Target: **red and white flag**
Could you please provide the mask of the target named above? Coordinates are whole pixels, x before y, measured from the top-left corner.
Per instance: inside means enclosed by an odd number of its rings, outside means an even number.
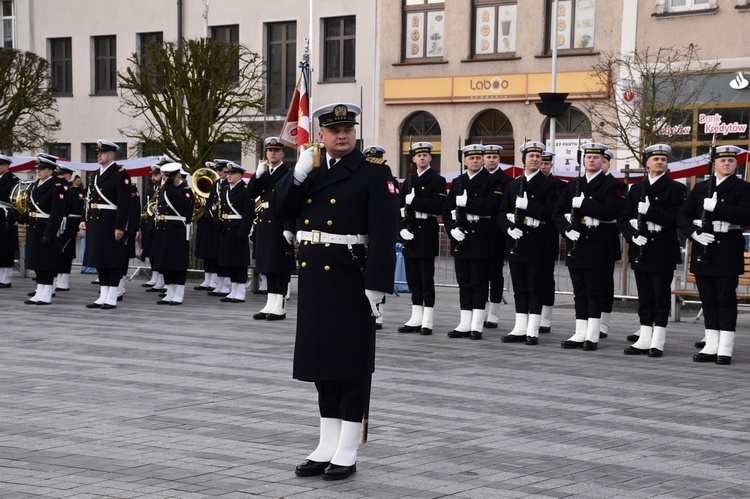
[[[280,140],[288,146],[298,148],[303,145],[309,143],[310,132],[309,101],[305,76],[303,71],[300,75],[297,84],[287,116],[281,131]]]

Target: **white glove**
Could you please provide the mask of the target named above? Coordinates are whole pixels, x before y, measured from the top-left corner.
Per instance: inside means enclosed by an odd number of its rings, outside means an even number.
[[[525,219],[525,223],[528,227],[532,228],[536,228],[539,227],[541,223],[540,220],[536,219],[532,217],[526,217]]]
[[[400,208],[400,212],[401,218],[405,218],[406,216],[406,209],[407,208],[404,207]]]
[[[262,176],[267,171],[265,162],[260,162],[257,167],[255,172],[255,176],[258,177]]]
[[[584,216],[584,224],[588,227],[594,228],[599,226],[600,224],[600,220],[592,217]]]
[[[406,241],[410,241],[414,239],[414,234],[405,228],[400,231],[400,235],[402,239]]]
[[[295,179],[300,183],[303,183],[308,175],[313,169],[313,159],[314,147],[310,147],[301,153],[298,161],[295,166],[293,174]]]
[[[459,207],[465,207],[468,199],[468,196],[465,190],[464,193],[456,197],[456,206]]]
[[[457,241],[460,242],[464,240],[466,236],[464,232],[460,229],[458,227],[454,227],[450,232],[451,236]]]
[[[572,198],[572,208],[580,208],[585,198],[584,194],[580,194],[579,196]]]
[[[520,239],[523,235],[523,231],[519,228],[509,228],[507,229],[507,233],[512,239],[516,240]]]
[[[580,237],[580,232],[579,232],[575,230],[568,230],[570,231],[565,231],[564,235],[569,239],[572,241],[577,241]]]
[[[630,219],[630,225],[636,230],[638,230],[638,223],[637,219]]]
[[[647,195],[644,202],[639,202],[638,205],[638,213],[642,214],[643,215],[647,214],[648,210],[650,207],[650,201]]]
[[[712,197],[704,199],[703,206],[704,210],[708,211],[709,212],[713,212],[715,208],[718,201],[717,200],[717,193],[714,193]]]
[[[699,232],[697,231],[691,234],[691,238],[693,239],[702,245],[705,246],[714,242],[716,237],[712,234],[705,232]]]
[[[652,222],[647,222],[647,229],[651,232],[661,232],[662,228],[664,228],[660,225]]]
[[[515,202],[515,207],[522,210],[526,210],[528,206],[528,198],[526,193],[525,191],[523,197],[518,197],[517,195]]]
[[[515,217],[514,213],[507,213],[506,216],[509,222],[514,223],[515,223]]]
[[[378,291],[366,289],[365,294],[369,302],[371,307],[372,315],[377,318],[381,316],[378,306],[382,301],[385,296],[385,293]]]
[[[410,206],[416,196],[413,188],[412,188],[410,193],[405,196],[405,204]]]
[[[283,232],[283,236],[286,240],[289,245],[293,245],[294,244],[295,234],[290,231],[286,230],[284,231]]]
[[[565,220],[569,223],[571,223],[571,218],[572,218],[570,213],[565,213],[564,216]]]
[[[646,237],[641,235],[637,236],[634,235],[632,238],[633,243],[634,243],[639,246],[643,246],[647,243],[647,239]]]

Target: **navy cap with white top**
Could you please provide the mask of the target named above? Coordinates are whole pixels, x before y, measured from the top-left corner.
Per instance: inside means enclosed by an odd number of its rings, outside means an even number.
[[[613,152],[609,149],[608,149],[604,151],[604,154],[603,154],[606,160],[609,161],[613,158]]]
[[[39,153],[35,156],[38,158],[45,158],[56,162],[57,161],[61,158],[58,157],[50,154],[44,153]]]
[[[166,175],[174,174],[182,169],[182,165],[180,163],[172,162],[171,163],[167,163],[163,165],[161,165],[160,169],[163,174],[168,174]]]
[[[582,145],[581,150],[583,154],[598,154],[604,156],[605,153],[609,148],[605,145],[601,143],[590,142]]]
[[[736,158],[739,153],[741,153],[742,149],[736,146],[732,145],[727,145],[725,146],[720,146],[716,147],[716,157],[729,157]]]
[[[502,146],[492,144],[494,145],[485,145],[485,154],[498,154],[498,156],[503,149],[503,147]]]
[[[671,147],[665,144],[655,144],[648,147],[644,150],[644,155],[646,159],[647,159],[653,156],[668,156],[671,152]]]
[[[431,154],[432,150],[435,146],[429,142],[418,142],[411,145],[411,149],[410,150],[412,155],[423,153]]]
[[[279,137],[269,137],[264,140],[264,147],[266,150],[269,149],[283,149],[283,145],[280,140]]]
[[[13,161],[11,157],[4,155],[0,154],[0,164],[8,164],[8,165],[12,164]]]
[[[246,173],[246,169],[240,165],[230,161],[230,162],[227,163],[226,168],[226,172],[229,173],[235,173],[242,174]]]
[[[372,157],[377,158],[383,158],[386,152],[384,148],[378,145],[372,145],[365,148],[364,152],[366,158]]]
[[[463,147],[461,150],[464,157],[476,155],[484,155],[486,150],[485,146],[480,144],[473,144]]]
[[[542,161],[552,161],[556,153],[548,150],[544,150],[541,155],[542,157]]]
[[[545,150],[545,145],[540,142],[530,141],[525,143],[521,145],[520,151],[524,153],[534,152],[543,153]]]
[[[313,112],[313,117],[318,119],[320,127],[334,126],[340,124],[358,124],[356,117],[361,113],[361,109],[358,105],[351,103],[338,103],[320,107]]]
[[[36,157],[36,163],[35,169],[41,169],[46,168],[54,170],[58,168],[59,165],[53,160],[49,159],[45,157]]]
[[[97,152],[109,152],[107,151],[115,152],[119,150],[119,146],[113,142],[102,139],[97,140]]]
[[[58,164],[59,169],[61,173],[67,174],[71,174],[76,171],[75,170],[75,169],[67,164],[61,163],[62,164]]]

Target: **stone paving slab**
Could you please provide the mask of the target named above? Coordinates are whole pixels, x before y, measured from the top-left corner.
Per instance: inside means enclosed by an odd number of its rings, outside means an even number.
[[[377,370],[374,379],[369,443],[360,447],[357,475],[340,483],[294,476],[293,468],[316,446],[318,418],[314,387],[291,379],[296,301],[292,299],[287,321],[259,322],[250,317],[266,303],[262,295],[249,295],[245,304],[226,304],[189,289],[182,307],[156,306],[156,294],[143,292],[139,278],[129,283],[125,299],[114,311],[89,310],[82,306],[99,296],[88,275],[75,274],[70,292],[60,293],[48,307],[23,305],[33,281],[17,277],[11,289],[0,289],[0,498],[334,498],[384,498],[745,497],[750,496],[750,362],[749,313],[741,310],[733,365],[693,364],[694,342],[702,337],[702,325],[689,320],[670,326],[664,358],[623,356],[627,336],[638,328],[633,307],[615,310],[610,335],[595,352],[562,350],[558,343],[572,334],[574,319],[569,296],[560,297],[551,335],[542,335],[539,345],[502,344],[499,339],[513,324],[512,304],[501,308],[501,329],[486,331],[483,341],[446,338],[458,320],[457,289],[439,288],[434,335],[398,334],[395,329],[410,317],[409,294],[387,298],[386,328],[378,334]]]

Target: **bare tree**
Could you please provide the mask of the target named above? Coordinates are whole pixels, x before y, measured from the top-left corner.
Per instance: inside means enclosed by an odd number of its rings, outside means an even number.
[[[121,112],[139,119],[140,124],[123,129],[121,133],[143,145],[177,155],[191,171],[210,160],[215,146],[222,143],[241,143],[245,151],[260,137],[259,131],[252,124],[256,115],[264,109],[263,79],[264,67],[261,57],[243,45],[229,44],[205,38],[185,40],[181,43],[150,44],[145,50],[144,55],[134,54],[129,58],[130,66],[118,76],[121,91]]]
[[[60,121],[56,118],[57,103],[52,93],[48,61],[34,53],[10,48],[0,48],[0,149],[6,152],[40,150],[53,141],[55,132],[60,131]]]
[[[630,152],[636,161],[640,162],[644,146],[658,142],[671,143],[685,127],[692,125],[692,109],[698,105],[711,105],[718,100],[718,96],[707,96],[704,91],[711,78],[717,71],[720,63],[702,60],[699,56],[697,46],[691,44],[686,47],[660,48],[654,51],[649,48],[627,54],[602,53],[593,69],[599,83],[609,89],[610,99],[591,99],[586,108],[592,122],[593,131],[611,144],[617,143]]]

